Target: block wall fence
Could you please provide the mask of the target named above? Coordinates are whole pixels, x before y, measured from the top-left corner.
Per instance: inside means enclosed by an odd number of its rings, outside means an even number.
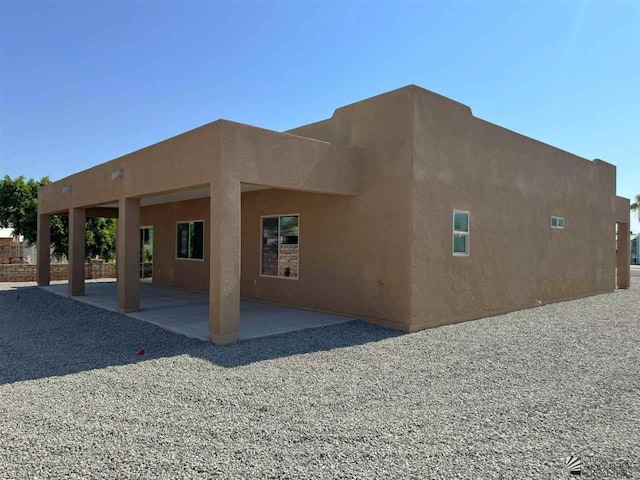
[[[36,281],[37,271],[37,264],[0,264],[0,282],[27,282]],[[117,269],[115,262],[92,261],[85,264],[85,279],[115,278]],[[68,280],[68,264],[50,264],[51,281],[64,280]]]

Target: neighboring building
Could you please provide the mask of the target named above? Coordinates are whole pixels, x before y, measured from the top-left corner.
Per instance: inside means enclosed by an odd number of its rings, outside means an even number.
[[[376,324],[412,331],[610,291],[618,287],[629,287],[629,200],[616,196],[616,167],[601,160],[590,161],[474,117],[469,107],[412,85],[337,109],[331,118],[282,133],[223,120],[219,120],[45,186],[39,189],[39,247],[48,250],[50,214],[70,214],[70,296],[84,293],[84,228],[86,215],[118,217],[118,305],[123,313],[139,309],[140,245],[149,236],[139,228],[153,228],[153,284],[210,292],[210,337],[218,344],[237,339],[240,298],[353,315]],[[39,284],[48,285],[49,265],[39,263]],[[612,242],[617,222],[620,234],[616,248]]]
[[[636,234],[631,234],[630,237],[631,264],[636,265],[640,265],[640,235]]]
[[[7,264],[12,263],[12,259],[21,254],[18,250],[19,245],[15,240],[13,236],[13,230],[6,228],[0,228],[0,264]]]
[[[35,245],[28,245],[21,236],[15,236],[12,228],[0,228],[0,264],[10,264],[36,263],[36,249]]]
[[[5,245],[14,242],[13,229],[9,228],[0,228],[0,245]]]

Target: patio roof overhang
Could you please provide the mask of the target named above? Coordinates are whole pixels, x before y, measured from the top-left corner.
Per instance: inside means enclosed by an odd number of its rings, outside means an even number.
[[[346,147],[295,135],[277,132],[223,120],[219,120],[185,133],[41,187],[39,191],[39,212],[45,214],[61,213],[73,208],[111,207],[123,198],[144,198],[175,195],[188,190],[208,189],[212,184],[219,185],[221,180],[229,180],[257,188],[279,188],[330,194],[355,195],[359,190],[360,151],[352,147]]]

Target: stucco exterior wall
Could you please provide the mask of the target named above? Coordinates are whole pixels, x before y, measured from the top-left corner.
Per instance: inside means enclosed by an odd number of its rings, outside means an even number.
[[[630,223],[630,214],[631,216],[630,207],[630,200],[626,198],[622,197],[616,196],[614,200],[615,217],[615,221],[621,223]]]
[[[614,270],[615,262],[615,167],[602,161],[592,162],[476,118],[467,107],[416,87],[414,148],[411,255],[412,259],[411,304],[412,330],[485,316],[512,310],[609,291],[615,288]],[[470,211],[470,253],[468,257],[452,255],[453,209]],[[565,217],[565,229],[550,228],[551,215]]]
[[[144,207],[141,208],[141,226],[153,226],[153,284],[207,292],[209,288],[209,197],[195,200],[168,203]],[[177,246],[177,222],[204,220],[204,260],[182,259],[176,258]]]
[[[295,301],[291,287],[285,286],[289,293],[277,292],[278,284],[255,279],[262,286],[248,290],[253,298],[278,301],[286,296],[286,302],[302,305],[309,299],[319,308],[363,316],[379,323],[404,328],[410,323],[410,251],[408,247],[411,233],[412,111],[413,94],[410,90],[401,89],[338,109],[330,120],[292,130],[295,135],[316,135],[335,144],[356,147],[361,155],[359,192],[357,196],[346,198],[313,195],[257,192],[243,195],[243,235],[247,232],[244,228],[257,228],[256,214],[296,212],[300,209],[300,244],[301,266],[299,288],[301,301]],[[303,286],[326,294],[302,292]],[[249,289],[249,285],[243,271],[242,286]],[[302,278],[311,276],[312,283],[304,283]],[[243,259],[243,268],[249,267]],[[308,245],[313,241],[320,245]]]
[[[391,326],[401,327],[403,317],[407,312],[403,301],[405,284],[403,278],[407,271],[407,265],[401,263],[406,249],[402,247],[402,239],[395,238],[385,242],[380,233],[378,223],[365,216],[360,215],[358,201],[355,197],[340,197],[281,190],[265,190],[242,193],[241,298],[251,299],[360,316]],[[291,214],[299,213],[299,276],[298,280],[260,276],[261,215]]]

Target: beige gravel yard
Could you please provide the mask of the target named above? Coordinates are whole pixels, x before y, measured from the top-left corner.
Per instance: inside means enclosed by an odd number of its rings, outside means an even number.
[[[563,459],[578,452],[584,463],[583,478],[631,478],[640,476],[640,278],[632,278],[631,289],[406,335],[357,321],[221,347],[176,335],[139,321],[50,294],[32,286],[0,285],[0,478],[291,478],[568,478]]]

